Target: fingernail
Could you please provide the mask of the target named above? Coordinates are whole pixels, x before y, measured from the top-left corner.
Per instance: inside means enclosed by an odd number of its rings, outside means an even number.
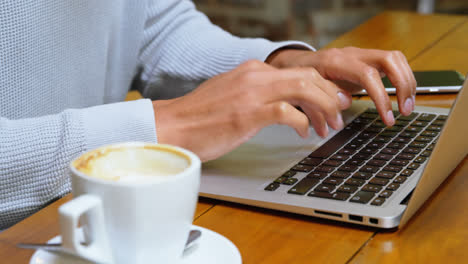
[[[389,110],[387,113],[387,121],[391,127],[392,126],[393,126],[395,122],[394,117],[392,110]]]
[[[404,105],[405,110],[406,114],[410,114],[413,110],[414,105],[413,100],[413,98],[407,98]]]
[[[344,124],[342,116],[340,112],[337,113],[338,129],[342,129],[344,126]]]
[[[342,106],[347,105],[348,101],[347,97],[341,92],[338,92],[338,96],[340,103]]]

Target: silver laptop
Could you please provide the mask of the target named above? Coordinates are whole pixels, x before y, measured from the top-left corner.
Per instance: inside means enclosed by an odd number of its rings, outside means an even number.
[[[344,120],[347,125],[342,131],[333,131],[325,140],[315,135],[303,140],[289,127],[276,125],[265,128],[249,141],[230,153],[216,160],[203,164],[200,195],[206,197],[250,205],[381,228],[392,228],[404,225],[468,153],[468,80],[464,85],[451,109],[427,107],[417,107],[412,115],[407,117],[401,116],[395,109],[396,125],[390,128],[385,127],[371,102],[357,101],[344,114]]]

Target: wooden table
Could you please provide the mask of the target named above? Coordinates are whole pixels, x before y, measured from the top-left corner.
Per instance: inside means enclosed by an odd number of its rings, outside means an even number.
[[[467,262],[468,256],[468,190],[468,163],[466,158],[433,196],[413,218],[404,229],[385,231],[281,212],[200,198],[194,223],[215,231],[225,236],[235,243],[241,252],[244,263],[377,263],[407,263],[414,261],[421,263],[445,263]],[[436,15],[426,16],[401,12],[386,12],[377,16],[331,43],[328,47],[360,46],[365,48],[396,49],[403,51],[414,70],[430,70],[455,69],[466,75],[468,71],[468,17]],[[0,234],[0,263],[28,263],[33,251],[18,249],[13,245],[19,242],[44,242],[58,234],[57,207],[71,198],[67,196],[42,210]],[[417,96],[417,104],[444,107],[450,107],[455,97],[454,95]]]

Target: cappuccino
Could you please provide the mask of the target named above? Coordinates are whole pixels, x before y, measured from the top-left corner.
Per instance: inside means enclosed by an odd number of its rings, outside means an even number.
[[[74,162],[73,166],[78,170],[90,177],[121,182],[137,182],[157,179],[162,181],[173,175],[179,174],[190,166],[190,159],[183,154],[173,149],[167,148],[163,146],[136,146],[114,147],[103,147],[85,154]]]

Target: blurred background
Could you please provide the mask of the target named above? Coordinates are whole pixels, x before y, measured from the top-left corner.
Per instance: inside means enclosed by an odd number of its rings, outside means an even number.
[[[388,10],[417,12],[422,13],[435,13],[468,15],[468,0],[193,0],[199,10],[205,13],[213,23],[238,36],[245,37],[262,37],[274,40],[282,40],[291,39],[304,41],[318,48],[322,47],[344,33],[352,29],[380,12]]]

